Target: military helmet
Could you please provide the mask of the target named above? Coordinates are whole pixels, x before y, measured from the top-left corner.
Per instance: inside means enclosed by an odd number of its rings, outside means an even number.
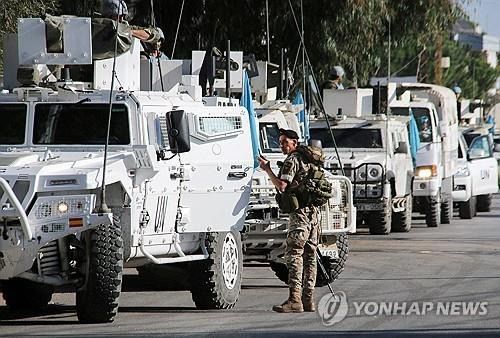
[[[103,17],[126,16],[128,15],[128,9],[126,4],[125,1],[121,0],[102,0],[101,5],[101,13]]]
[[[337,65],[332,68],[329,73],[329,78],[331,79],[335,79],[344,75],[345,73],[344,69],[339,65]]]

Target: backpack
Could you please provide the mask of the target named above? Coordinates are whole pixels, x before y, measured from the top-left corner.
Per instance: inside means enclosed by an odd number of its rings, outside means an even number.
[[[321,149],[313,146],[305,146],[299,145],[296,151],[305,163],[312,164],[307,174],[301,182],[297,186],[291,189],[295,190],[301,206],[308,206],[312,205],[320,207],[327,203],[329,199],[333,196],[332,191],[332,184],[326,177],[323,167],[325,160],[325,158]]]

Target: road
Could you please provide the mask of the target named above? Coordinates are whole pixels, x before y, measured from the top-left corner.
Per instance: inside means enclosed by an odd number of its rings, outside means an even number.
[[[332,325],[325,325],[318,313],[278,314],[271,310],[272,305],[280,303],[286,298],[287,289],[274,275],[268,266],[261,264],[252,264],[245,267],[243,287],[239,302],[234,309],[225,311],[200,311],[195,309],[188,291],[166,291],[149,286],[139,279],[134,270],[126,271],[119,315],[113,324],[82,325],[77,322],[74,295],[70,293],[56,293],[47,312],[37,315],[12,315],[0,300],[0,336],[15,335],[56,335],[107,336],[156,335],[202,335],[213,334],[229,336],[239,335],[284,336],[309,334],[317,336],[325,334],[366,335],[393,337],[402,335],[425,336],[500,336],[500,195],[494,199],[492,212],[480,214],[472,220],[460,220],[456,215],[452,224],[428,229],[422,219],[414,219],[411,233],[371,236],[363,230],[350,237],[350,255],[341,277],[333,286],[336,291],[345,293],[348,312],[344,319]],[[463,315],[463,301],[483,306],[481,315]],[[398,302],[399,309],[393,313],[373,313],[389,302]],[[459,310],[436,314],[436,307],[458,305]],[[321,307],[326,319],[331,318],[340,303],[335,303],[333,308]],[[329,289],[324,287],[317,290],[318,299],[327,294]],[[423,315],[424,303],[429,307]],[[417,307],[408,313],[413,303]],[[323,300],[333,300],[328,295]]]

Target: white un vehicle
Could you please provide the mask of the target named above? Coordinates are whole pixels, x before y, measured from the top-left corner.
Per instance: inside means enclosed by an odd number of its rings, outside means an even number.
[[[350,178],[353,185],[354,195],[354,202],[357,212],[357,224],[365,223],[372,234],[388,234],[392,231],[399,232],[408,232],[411,227],[413,167],[410,151],[407,128],[408,118],[398,117],[388,119],[383,115],[372,115],[372,89],[351,89],[342,91],[324,90],[325,107],[330,117],[337,117],[336,125],[332,129],[346,176]],[[326,168],[336,175],[341,173],[333,143],[325,121],[320,119],[310,123],[311,138],[321,140],[326,156]],[[337,115],[340,109],[343,115]]]
[[[72,286],[76,292],[76,311],[81,322],[105,322],[113,320],[117,313],[124,267],[177,263],[190,272],[190,289],[194,303],[201,309],[229,308],[235,305],[241,288],[242,254],[240,235],[250,194],[253,161],[248,112],[236,103],[219,98],[202,98],[196,76],[179,74],[178,82],[167,92],[147,92],[139,90],[139,44],[136,40],[129,51],[117,58],[117,85],[123,88],[112,92],[112,109],[106,170],[104,174],[104,148],[109,105],[112,58],[87,65],[102,77],[99,83],[95,77],[86,82],[60,81],[51,85],[58,90],[34,85],[15,88],[0,95],[0,115],[4,123],[0,124],[0,279],[4,299],[11,309],[24,309],[47,306],[55,286]],[[43,39],[30,63],[51,63],[47,58],[59,59],[58,64],[81,62],[75,57],[86,55],[76,52],[84,39],[79,39],[76,46],[65,34],[65,54],[44,54],[44,21],[37,19],[20,19],[18,44],[20,57],[28,56],[39,43],[31,39],[27,47],[24,39],[40,35]],[[76,25],[90,34],[89,20],[82,18],[67,19],[65,30]],[[105,174],[105,201],[101,200],[101,186]],[[103,201],[109,209],[100,208]],[[108,79],[101,73],[107,70]]]

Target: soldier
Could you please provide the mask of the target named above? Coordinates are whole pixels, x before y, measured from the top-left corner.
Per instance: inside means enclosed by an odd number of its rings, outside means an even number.
[[[283,304],[274,306],[273,311],[286,313],[293,312],[315,312],[314,293],[314,288],[316,280],[316,250],[318,242],[318,211],[316,207],[300,205],[296,197],[290,199],[292,205],[294,200],[296,205],[289,210],[289,224],[286,242],[285,257],[289,273],[288,281],[289,289],[289,298]],[[290,190],[304,180],[312,164],[305,163],[297,151],[299,137],[295,131],[291,130],[280,129],[280,146],[283,154],[288,155],[280,169],[278,176],[275,175],[270,167],[269,161],[259,155],[258,159],[261,169],[265,171],[283,199],[290,197]]]
[[[101,14],[104,18],[108,18],[123,23],[127,23],[126,18],[128,14],[128,9],[125,1],[121,0],[103,0],[101,4]],[[156,47],[156,45],[162,38],[163,33],[156,28],[151,27],[129,26],[131,31],[132,36],[137,38],[141,40],[141,42],[148,45],[149,50],[154,50]]]
[[[322,88],[323,89],[332,89],[343,90],[344,88],[342,84],[343,78],[343,77],[345,73],[344,69],[339,65],[337,65],[332,68],[329,73],[328,80],[323,83]]]

